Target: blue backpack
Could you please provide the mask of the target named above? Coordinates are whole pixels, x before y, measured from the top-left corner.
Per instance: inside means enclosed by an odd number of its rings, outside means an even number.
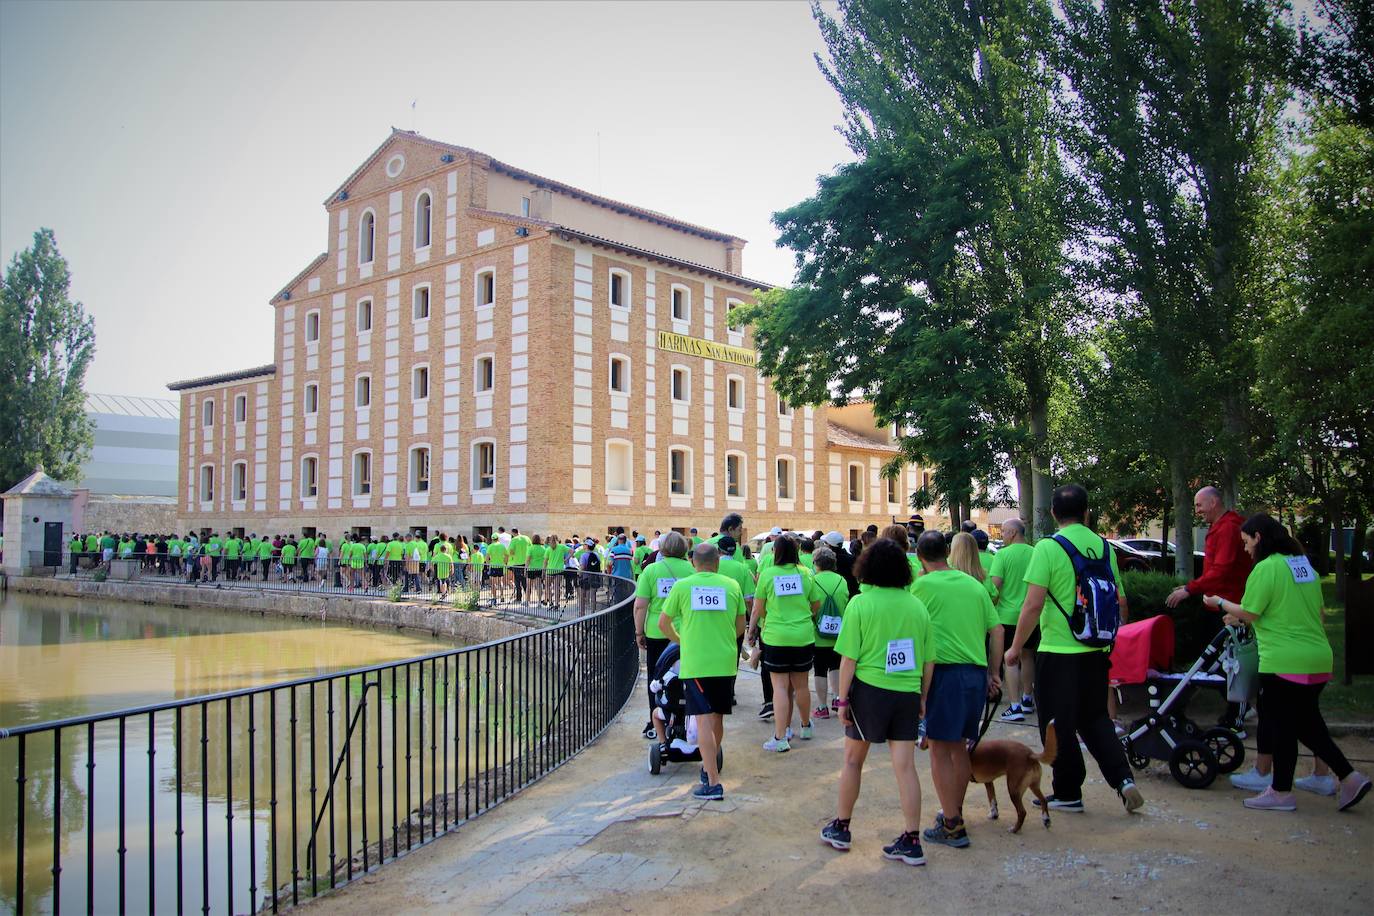
[[[1075,639],[1083,645],[1095,648],[1109,647],[1113,644],[1120,624],[1120,611],[1117,586],[1111,565],[1110,545],[1103,538],[1103,555],[1097,558],[1084,556],[1065,536],[1056,534],[1052,538],[1067,554],[1073,567],[1075,578],[1075,598],[1072,613],[1065,610],[1051,593],[1050,599],[1064,616]]]

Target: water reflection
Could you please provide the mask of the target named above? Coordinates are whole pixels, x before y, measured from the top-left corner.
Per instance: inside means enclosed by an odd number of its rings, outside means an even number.
[[[13,911],[18,891],[17,831],[24,825],[23,908],[26,913],[54,911],[54,863],[60,859],[61,909],[139,907],[200,906],[205,896],[217,912],[251,908],[243,889],[269,887],[271,819],[298,826],[297,859],[310,829],[307,771],[321,796],[331,764],[329,738],[342,740],[348,717],[361,700],[362,682],[356,677],[332,690],[295,691],[296,721],[291,723],[292,691],[225,702],[64,730],[58,742],[45,733],[24,740],[21,783],[19,739],[0,740],[0,905]],[[13,726],[270,683],[296,677],[427,654],[453,644],[407,633],[195,609],[93,602],[14,594],[0,602],[0,725]],[[380,747],[376,690],[372,690],[369,743]],[[241,896],[229,906],[229,887],[237,885]],[[345,763],[360,766],[361,747]],[[273,695],[281,709],[269,720]],[[270,805],[275,781],[279,804]],[[158,855],[148,855],[151,835]]]

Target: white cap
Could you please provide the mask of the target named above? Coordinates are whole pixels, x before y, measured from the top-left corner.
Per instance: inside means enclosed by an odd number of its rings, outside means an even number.
[[[768,535],[775,537],[781,536],[783,533],[782,529],[776,526],[771,528]]]
[[[842,534],[837,531],[830,531],[823,536],[822,540],[831,546],[838,547],[842,546],[844,541]]]

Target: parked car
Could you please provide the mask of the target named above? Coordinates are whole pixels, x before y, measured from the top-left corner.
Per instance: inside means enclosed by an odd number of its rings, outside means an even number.
[[[1107,539],[1112,546],[1115,553],[1119,570],[1124,573],[1130,571],[1148,572],[1156,568],[1150,556],[1130,546],[1124,541],[1111,539]]]
[[[1176,545],[1172,542],[1166,542],[1156,538],[1137,538],[1122,538],[1121,543],[1149,559],[1153,568],[1161,572],[1172,573],[1174,569],[1174,560]],[[1194,551],[1194,575],[1200,575],[1203,567],[1204,553],[1200,551]]]

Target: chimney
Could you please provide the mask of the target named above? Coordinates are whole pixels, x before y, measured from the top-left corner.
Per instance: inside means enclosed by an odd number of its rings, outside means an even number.
[[[725,272],[737,275],[742,275],[742,252],[746,242],[739,239],[733,239],[725,243]]]
[[[553,195],[551,190],[543,188],[536,188],[529,193],[530,205],[530,217],[537,219],[552,221]]]

